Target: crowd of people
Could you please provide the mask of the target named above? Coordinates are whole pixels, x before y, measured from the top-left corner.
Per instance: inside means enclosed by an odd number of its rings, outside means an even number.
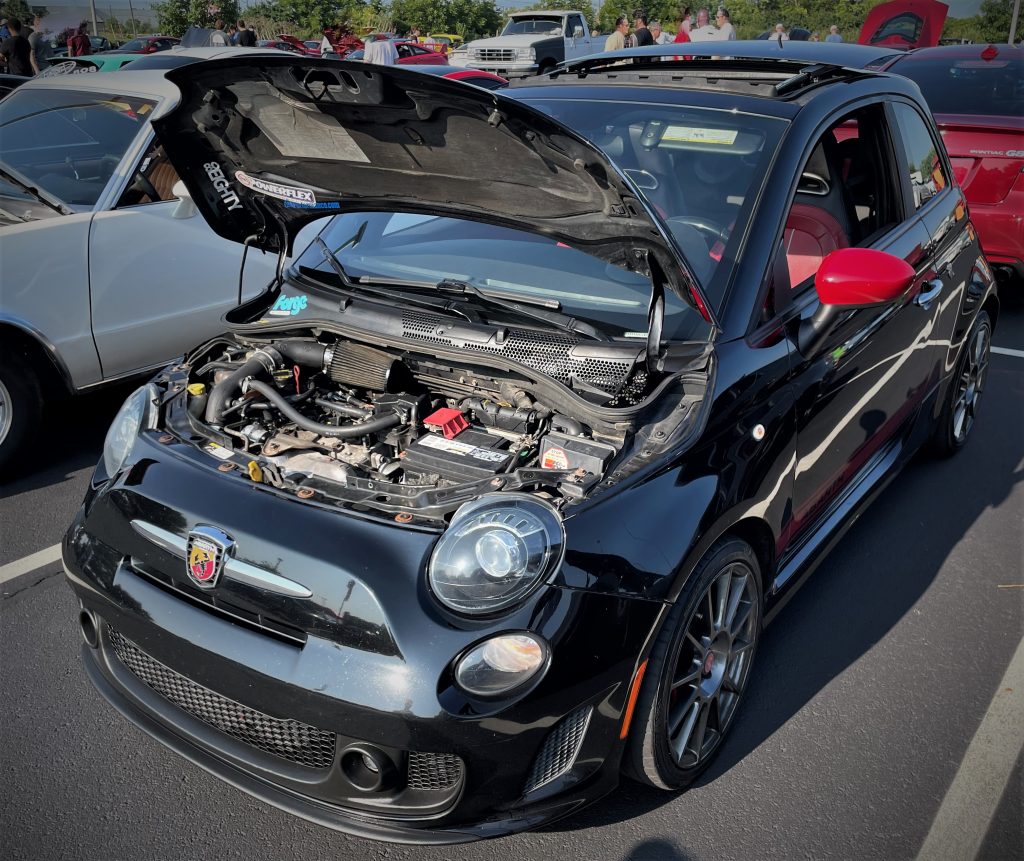
[[[18,18],[0,19],[0,69],[10,74],[25,76],[32,76],[39,73],[46,65],[51,52],[49,40],[41,32],[41,18],[35,17],[31,26],[25,26]]]

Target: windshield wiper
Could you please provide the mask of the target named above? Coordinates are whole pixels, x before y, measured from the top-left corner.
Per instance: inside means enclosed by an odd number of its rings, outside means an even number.
[[[72,215],[74,211],[62,203],[51,200],[38,189],[30,185],[0,166],[0,177],[15,185],[38,201],[62,215]]]

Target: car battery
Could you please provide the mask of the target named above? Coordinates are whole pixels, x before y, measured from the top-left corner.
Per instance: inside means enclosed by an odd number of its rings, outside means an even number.
[[[513,456],[508,450],[509,440],[470,428],[449,439],[440,434],[430,433],[418,438],[408,445],[403,456],[404,469],[421,474],[435,474],[444,478],[471,481],[488,478],[504,470]]]
[[[540,464],[543,469],[574,470],[581,468],[595,475],[602,475],[607,464],[615,454],[615,450],[612,446],[556,432],[549,432],[542,440],[540,454]]]

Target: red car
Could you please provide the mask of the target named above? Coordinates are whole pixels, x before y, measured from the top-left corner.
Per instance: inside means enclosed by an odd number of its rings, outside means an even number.
[[[436,52],[415,43],[402,41],[394,43],[398,54],[398,65],[425,65],[448,66],[448,59],[446,54]],[[364,55],[364,49],[359,49],[348,54],[344,59],[351,60],[362,60]]]
[[[115,53],[132,54],[150,54],[169,49],[179,44],[181,40],[176,37],[157,35],[134,38],[117,49]]]
[[[319,57],[321,54],[319,43],[313,42],[312,46],[294,36],[287,34],[279,34],[277,41],[288,43],[294,47],[297,52],[305,56]]]
[[[894,0],[874,7],[867,15],[857,40],[860,44],[905,50],[938,45],[949,6],[937,0]]]
[[[1002,285],[1016,280],[1018,287],[1024,282],[1024,47],[1006,45],[960,45],[917,50],[892,60],[885,69],[913,79],[920,87],[932,111],[949,154],[956,179],[966,193],[972,222],[978,230],[983,248]]]

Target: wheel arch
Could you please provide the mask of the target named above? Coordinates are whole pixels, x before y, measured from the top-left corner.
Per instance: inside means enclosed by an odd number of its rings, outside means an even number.
[[[0,343],[24,355],[31,365],[38,373],[39,379],[46,392],[53,394],[71,394],[75,390],[70,373],[55,347],[40,333],[22,321],[13,318],[0,316]]]

